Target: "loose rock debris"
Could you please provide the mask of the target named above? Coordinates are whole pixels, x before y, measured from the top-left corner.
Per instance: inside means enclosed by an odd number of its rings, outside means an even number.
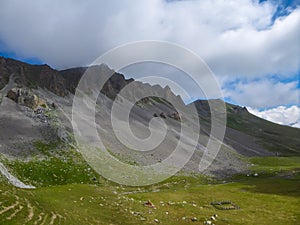
[[[215,207],[216,209],[223,210],[236,210],[240,209],[240,207],[231,201],[230,200],[228,201],[212,202],[211,201],[211,205]]]

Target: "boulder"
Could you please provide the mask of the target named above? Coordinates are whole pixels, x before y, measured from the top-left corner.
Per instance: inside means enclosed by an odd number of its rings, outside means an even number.
[[[144,205],[145,206],[156,209],[155,205],[149,200],[145,202]]]
[[[175,120],[180,121],[181,120],[178,112],[174,112],[170,114],[167,116]]]
[[[166,114],[163,112],[161,112],[160,115],[161,118],[166,119]]]
[[[13,88],[11,91],[10,89],[7,93],[7,97],[12,100],[16,102],[18,101],[18,96],[16,92],[15,90],[14,92]]]
[[[192,217],[191,220],[192,222],[196,222],[197,220],[197,218],[196,217]]]
[[[39,107],[37,106],[43,106],[41,107],[46,108],[47,106],[46,102],[42,99],[40,98],[29,89],[27,88],[15,87],[10,90],[6,93],[8,94],[5,96],[12,100],[19,104],[35,110]]]

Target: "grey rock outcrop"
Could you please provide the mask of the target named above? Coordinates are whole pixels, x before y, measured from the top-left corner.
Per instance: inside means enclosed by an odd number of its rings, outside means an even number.
[[[46,107],[46,104],[44,100],[39,98],[36,94],[33,93],[30,89],[26,88],[21,88],[15,87],[8,91],[7,95],[6,95],[7,97],[20,105],[22,105],[35,110],[40,105]]]

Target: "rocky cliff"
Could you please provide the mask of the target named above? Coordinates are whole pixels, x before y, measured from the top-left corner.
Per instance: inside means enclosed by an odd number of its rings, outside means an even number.
[[[0,57],[0,90],[8,83],[10,76],[14,75],[16,84],[21,87],[27,87],[35,89],[39,87],[45,89],[49,90],[55,94],[63,97],[70,93],[74,94],[77,86],[81,78],[88,68],[89,67],[80,67],[59,71],[54,69],[47,65],[32,65],[8,58]],[[102,93],[111,99],[114,99],[121,89],[135,80],[131,78],[127,80],[123,74],[115,72],[105,65],[100,65],[98,66],[92,66],[94,70],[98,73],[100,77],[103,76],[112,75],[104,85],[101,91]],[[152,86],[139,82],[135,82],[134,87],[137,91],[140,89],[147,89],[149,93],[153,93],[154,97],[157,94],[165,97],[176,98],[182,101],[180,97],[173,94],[169,87],[163,88],[158,85]]]

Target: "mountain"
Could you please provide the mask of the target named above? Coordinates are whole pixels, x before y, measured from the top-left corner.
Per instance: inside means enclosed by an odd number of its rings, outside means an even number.
[[[206,224],[247,224],[253,224],[253,217],[260,224],[296,224],[299,216],[300,140],[300,129],[274,124],[250,114],[246,108],[230,104],[217,99],[211,100],[198,100],[186,106],[180,96],[176,96],[168,86],[151,85],[128,79],[104,65],[74,68],[58,71],[46,65],[31,65],[16,60],[0,57],[0,224],[158,224],[185,224],[191,222]],[[80,149],[82,145],[87,151],[95,149],[103,152],[93,134],[99,135],[107,152],[125,164],[143,171],[146,167],[144,176],[134,180],[139,171],[129,173],[126,166],[119,167],[102,157],[92,158]],[[149,184],[148,165],[165,165],[157,171],[162,177],[167,171],[181,170],[169,179],[163,179]],[[225,114],[227,119],[226,133],[223,141],[218,139],[213,130],[220,130]],[[85,72],[95,75],[92,83],[79,83]],[[211,165],[203,170],[199,171],[202,159],[206,159],[214,158]],[[112,75],[108,78],[98,96],[97,89],[100,82]],[[216,157],[208,153],[215,151],[216,144],[220,144],[220,149]],[[218,116],[213,128],[211,124],[212,111]],[[113,177],[119,175],[123,178],[122,182],[116,183]],[[182,168],[175,167],[182,164],[186,158],[189,162]],[[79,132],[72,127],[87,127]],[[76,90],[78,83],[86,90]],[[92,160],[102,165],[99,170]],[[130,140],[132,132],[138,140]],[[226,108],[226,114],[220,109],[224,104]],[[82,113],[76,104],[86,109]],[[211,140],[213,149],[208,147]],[[133,106],[128,113],[128,106]],[[200,120],[200,127],[195,123]],[[79,142],[83,137],[86,142]],[[94,127],[96,132],[90,131]],[[171,161],[164,162],[171,157]]]
[[[180,136],[180,117],[174,106],[165,99],[175,102],[183,111],[189,111],[193,105],[196,109],[201,126],[199,139],[194,153],[189,163],[184,167],[184,171],[198,172],[198,166],[209,139],[211,128],[209,101],[205,100],[198,100],[186,106],[180,97],[175,95],[169,87],[162,88],[158,85],[153,86],[125,78],[122,74],[115,72],[105,65],[98,65],[89,68],[102,79],[112,74],[103,87],[98,97],[97,104],[101,109],[96,112],[97,129],[104,144],[114,155],[118,155],[120,159],[141,165],[158,162],[166,158],[175,148]],[[16,60],[0,57],[0,85],[2,98],[0,116],[1,133],[0,138],[0,153],[19,159],[24,158],[29,161],[34,154],[40,154],[36,143],[63,143],[76,146],[73,134],[73,129],[70,119],[72,115],[72,102],[78,83],[89,67],[73,68],[60,71],[53,69],[47,65],[31,65]],[[266,156],[288,156],[300,154],[299,141],[300,129],[275,124],[259,118],[249,113],[246,108],[226,103],[227,117],[227,125],[225,137],[221,149],[213,163],[204,173],[220,177],[227,176],[231,174],[243,172],[248,168],[243,157]],[[141,152],[135,152],[129,147],[120,142],[114,132],[110,119],[113,102],[120,91],[130,83],[131,87],[125,92],[129,100],[136,101],[137,96],[144,93],[148,96],[138,101],[130,112],[131,129],[137,137],[146,138],[149,134],[149,121],[155,117],[161,117],[168,126],[167,135],[160,145],[151,151]],[[191,133],[184,137],[185,144],[192,145],[190,138]],[[194,133],[200,132],[191,123],[190,127]],[[163,128],[159,126],[153,129],[159,133]],[[209,100],[215,103],[222,100]],[[124,121],[120,120],[120,125]]]
[[[283,156],[296,155],[300,153],[299,137],[300,133],[299,129],[281,125],[260,118],[248,112],[247,107],[242,107],[228,103],[226,103],[227,117],[227,128],[224,142],[236,149],[241,155],[252,156],[281,155]],[[210,113],[209,105],[207,100],[198,100],[194,102],[200,117],[203,121],[203,124],[209,125],[210,121]]]

